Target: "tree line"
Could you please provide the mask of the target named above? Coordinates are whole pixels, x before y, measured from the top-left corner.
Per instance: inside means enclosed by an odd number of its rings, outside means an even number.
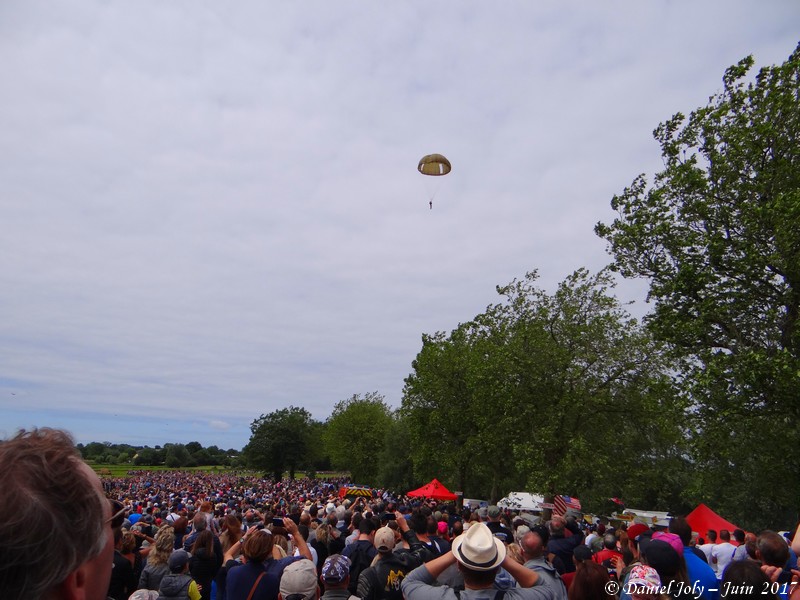
[[[168,443],[163,446],[158,445],[153,448],[146,446],[135,446],[127,444],[115,444],[108,442],[93,442],[86,444],[78,444],[77,447],[86,461],[99,464],[130,464],[134,466],[166,466],[172,468],[177,468],[203,466],[242,466],[240,451],[233,449],[223,450],[214,445],[204,448],[199,442],[193,441],[186,444],[174,443]]]

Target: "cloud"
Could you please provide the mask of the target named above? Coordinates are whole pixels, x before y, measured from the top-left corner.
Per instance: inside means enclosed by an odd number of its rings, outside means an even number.
[[[69,427],[80,441],[199,442],[239,448],[247,442],[251,420],[289,404],[306,407],[317,419],[326,419],[336,401],[376,389],[396,406],[423,333],[451,329],[496,301],[495,287],[536,268],[547,290],[579,266],[599,269],[608,262],[603,243],[591,231],[596,221],[612,219],[608,200],[641,172],[653,173],[662,165],[650,131],[676,111],[690,112],[720,88],[724,68],[753,52],[759,65],[781,62],[794,48],[800,19],[794,2],[634,2],[603,4],[511,1],[503,9],[473,3],[354,5],[318,1],[275,8],[256,2],[67,2],[54,6],[36,1],[11,0],[0,9],[0,78],[0,223],[0,405],[10,427],[35,424]],[[429,209],[427,192],[415,167],[420,156],[444,152],[454,164]],[[644,286],[637,282],[620,285],[620,297],[642,303]]]

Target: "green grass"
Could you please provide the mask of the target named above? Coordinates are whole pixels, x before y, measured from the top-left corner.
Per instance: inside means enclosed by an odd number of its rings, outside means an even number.
[[[235,472],[239,470],[228,467],[218,466],[185,467],[178,469],[165,466],[140,466],[129,464],[99,464],[89,463],[92,468],[100,475],[117,478],[126,476],[129,471],[151,471],[151,472],[180,470],[181,471],[216,473]]]
[[[167,471],[181,471],[196,472],[217,473],[221,474],[228,473],[237,473],[260,474],[260,472],[243,469],[221,466],[207,466],[175,468],[164,466],[149,466],[126,464],[100,464],[89,462],[89,464],[99,475],[107,477],[118,478],[125,477],[129,471],[148,471],[152,472]],[[317,479],[346,477],[350,473],[342,472],[316,472]],[[297,471],[294,478],[301,478],[305,477],[305,472]],[[285,478],[289,473],[284,473]]]

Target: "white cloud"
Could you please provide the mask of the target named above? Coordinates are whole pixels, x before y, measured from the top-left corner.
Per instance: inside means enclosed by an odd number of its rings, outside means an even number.
[[[548,290],[577,267],[601,268],[609,259],[591,230],[595,222],[612,218],[607,202],[640,172],[654,172],[661,163],[651,129],[677,111],[689,112],[719,89],[724,68],[753,52],[759,65],[781,62],[793,50],[800,20],[795,2],[715,2],[504,3],[503,10],[485,4],[457,2],[378,5],[318,1],[276,8],[256,2],[45,2],[13,0],[0,7],[0,223],[0,406],[9,417],[7,428],[32,424],[70,427],[80,440],[198,441],[237,449],[247,442],[249,421],[284,405],[306,406],[320,420],[328,416],[335,401],[376,389],[396,405],[423,332],[451,329],[496,300],[494,287],[537,267]],[[430,209],[415,162],[429,152],[444,152],[454,165]],[[642,300],[642,284],[625,283],[619,295]]]

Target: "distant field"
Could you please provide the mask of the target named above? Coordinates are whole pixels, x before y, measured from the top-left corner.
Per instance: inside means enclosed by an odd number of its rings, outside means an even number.
[[[162,466],[138,466],[127,464],[89,464],[99,474],[103,476],[118,477],[123,477],[130,471],[172,471],[176,470],[192,472],[199,472],[222,473],[230,471],[237,471],[228,467],[216,466],[186,467],[178,469]]]
[[[174,468],[163,466],[138,466],[127,464],[95,464],[89,463],[92,468],[101,476],[117,478],[125,477],[129,471],[150,471],[154,472],[165,471],[171,471],[202,472],[219,474],[228,473],[240,473],[259,474],[256,472],[249,472],[245,470],[221,466],[209,466]],[[334,478],[347,477],[350,473],[336,472],[317,472],[316,476],[320,479],[325,478]],[[306,476],[304,472],[299,471],[295,473],[295,478],[302,478]],[[289,473],[284,473],[285,478]]]

